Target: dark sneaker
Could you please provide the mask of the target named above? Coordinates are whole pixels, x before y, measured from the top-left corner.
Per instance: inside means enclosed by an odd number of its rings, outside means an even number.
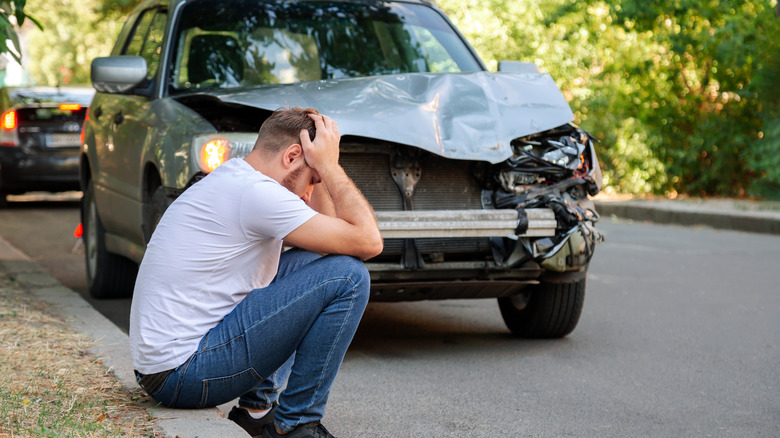
[[[336,438],[331,434],[329,433],[321,423],[317,421],[317,422],[308,423],[297,427],[288,433],[286,434],[278,434],[273,423],[269,424],[266,428],[262,436],[264,438]]]
[[[273,407],[265,416],[259,419],[255,419],[250,416],[247,410],[234,405],[228,416],[228,419],[233,421],[241,427],[254,438],[261,438],[266,425],[271,424],[272,426],[276,407],[275,403]]]

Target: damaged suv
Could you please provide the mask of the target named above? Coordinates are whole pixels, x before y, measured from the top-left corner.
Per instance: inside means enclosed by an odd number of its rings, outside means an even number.
[[[96,91],[82,135],[81,182],[84,193],[82,210],[89,289],[96,298],[131,294],[137,264],[160,216],[175,198],[229,158],[245,156],[254,144],[260,126],[273,110],[286,106],[313,107],[337,120],[342,135],[340,163],[373,206],[385,241],[383,253],[367,262],[372,281],[372,301],[396,301],[463,298],[497,298],[505,323],[515,335],[525,337],[563,337],[576,328],[583,304],[588,266],[600,236],[593,225],[599,218],[589,198],[600,190],[601,178],[592,137],[575,125],[570,107],[551,77],[521,63],[502,63],[500,71],[492,74],[441,11],[426,0],[377,1],[149,0],[130,15],[110,56],[92,61],[92,80]]]

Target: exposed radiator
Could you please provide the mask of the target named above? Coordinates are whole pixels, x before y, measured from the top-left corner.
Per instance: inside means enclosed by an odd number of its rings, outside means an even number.
[[[415,188],[414,195],[414,210],[449,210],[482,209],[481,198],[481,189],[474,177],[471,168],[472,162],[446,159],[432,154],[421,162],[422,169],[421,177]],[[399,211],[404,209],[401,195],[391,176],[389,155],[366,153],[342,153],[339,162],[376,211]]]
[[[447,159],[431,154],[421,160],[421,177],[415,188],[413,200],[414,210],[449,210],[482,209],[481,198],[481,188],[472,173],[472,162]],[[402,196],[391,175],[389,154],[377,153],[346,153],[342,151],[340,158],[341,165],[376,211],[403,211]],[[448,260],[463,258],[466,254],[479,259],[490,255],[490,243],[488,238],[427,238],[416,240],[417,247],[424,257],[439,257],[443,253]],[[378,258],[393,258],[401,254],[403,239],[386,239],[384,252]]]

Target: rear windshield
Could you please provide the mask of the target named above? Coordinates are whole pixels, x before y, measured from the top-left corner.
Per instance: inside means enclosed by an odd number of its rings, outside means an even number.
[[[21,108],[16,110],[18,119],[20,123],[31,123],[69,121],[76,121],[81,122],[85,119],[86,108],[82,108],[74,111],[68,110],[61,110],[55,107],[53,108]]]
[[[403,3],[286,2],[205,0],[186,4],[175,39],[174,66],[171,82],[172,93],[197,89],[228,88],[267,84],[284,84],[305,81],[419,72],[456,72],[481,70],[480,64],[446,21],[433,9],[424,5]]]

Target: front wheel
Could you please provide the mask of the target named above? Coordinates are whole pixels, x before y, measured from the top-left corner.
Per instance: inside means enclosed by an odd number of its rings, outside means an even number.
[[[586,276],[579,279],[566,281],[544,280],[539,284],[527,287],[519,294],[498,299],[499,308],[506,325],[515,336],[525,338],[561,338],[571,333],[577,325],[582,311],[585,296],[586,284]]]
[[[128,297],[132,295],[137,273],[137,265],[128,259],[107,251],[105,243],[105,230],[99,217],[94,197],[94,189],[90,182],[82,198],[82,222],[84,230],[83,238],[84,240],[88,288],[92,297],[100,299]]]

